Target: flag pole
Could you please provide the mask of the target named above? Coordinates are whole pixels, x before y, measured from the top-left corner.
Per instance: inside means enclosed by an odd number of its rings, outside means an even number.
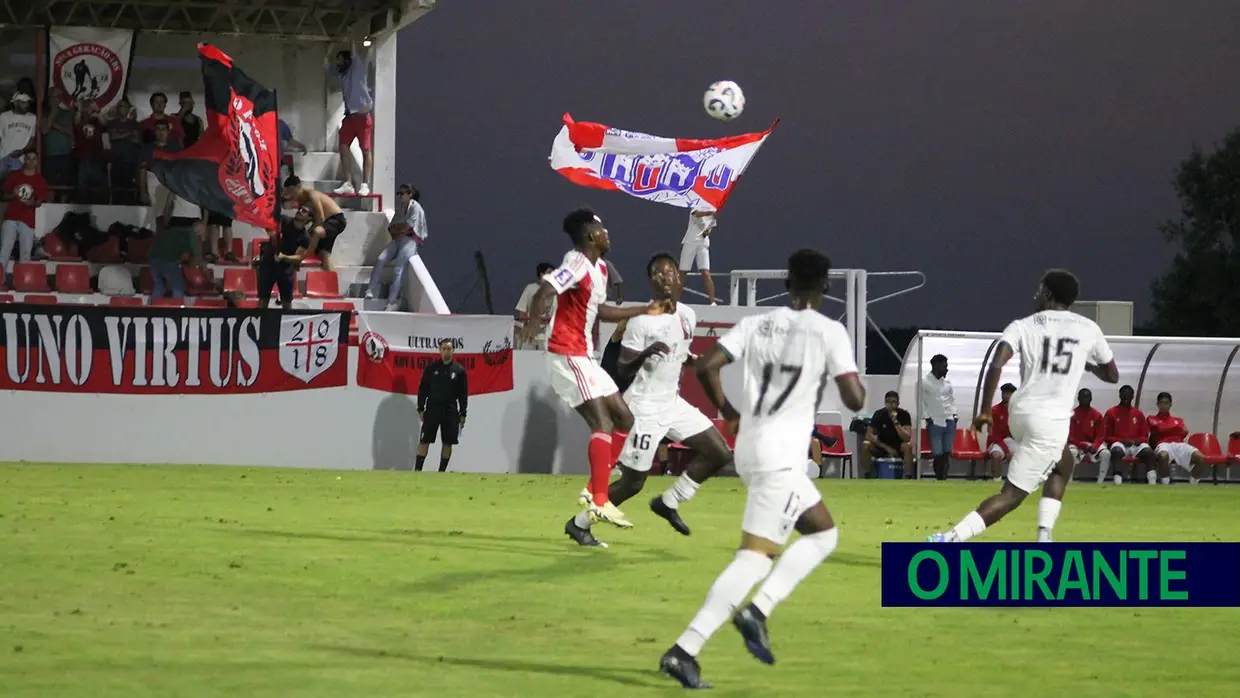
[[[276,185],[277,189],[273,211],[273,222],[276,235],[280,233],[281,223],[283,180],[282,176],[283,160],[283,142],[280,136],[280,122],[278,102],[278,90],[272,88],[272,97],[275,109],[276,126],[277,156],[277,170]]]

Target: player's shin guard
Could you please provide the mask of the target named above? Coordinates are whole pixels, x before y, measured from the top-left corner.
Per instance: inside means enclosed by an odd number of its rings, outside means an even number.
[[[588,460],[590,468],[590,484],[589,488],[595,504],[601,506],[609,501],[608,496],[608,487],[613,462],[612,457],[613,449],[612,436],[604,432],[594,432],[591,436],[588,447]]]
[[[708,593],[705,603],[692,620],[685,631],[675,643],[691,656],[697,656],[708,639],[726,622],[756,584],[770,572],[773,563],[769,557],[759,552],[739,549],[733,561],[718,577]]]
[[[834,551],[838,543],[838,528],[832,528],[828,530],[803,536],[785,550],[771,573],[765,580],[751,602],[764,616],[769,617],[775,606],[787,598],[799,583],[803,580]]]

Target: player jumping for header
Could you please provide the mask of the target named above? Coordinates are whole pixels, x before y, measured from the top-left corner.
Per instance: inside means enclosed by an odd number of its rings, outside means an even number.
[[[1118,383],[1119,377],[1112,351],[1096,322],[1068,310],[1079,294],[1079,281],[1066,270],[1051,270],[1046,272],[1034,297],[1036,313],[1012,322],[1004,331],[985,376],[981,411],[974,423],[975,430],[992,423],[991,407],[1004,365],[1018,352],[1021,357],[1021,384],[1012,398],[1009,413],[1010,430],[1016,445],[1001,492],[989,498],[946,533],[935,533],[927,539],[932,542],[964,542],[978,535],[1019,506],[1040,485],[1043,491],[1039,502],[1037,542],[1050,542],[1071,472],[1072,459],[1066,448],[1075,394],[1086,370],[1108,383]]]
[[[627,323],[621,342],[618,371],[623,378],[636,374],[624,394],[624,400],[634,416],[634,426],[619,458],[622,477],[609,485],[608,499],[618,505],[638,494],[643,488],[656,451],[665,435],[693,450],[698,456],[671,488],[651,501],[650,508],[682,535],[690,535],[690,530],[678,513],[679,504],[692,498],[702,482],[732,462],[732,454],[723,437],[704,414],[679,396],[679,385],[683,367],[690,358],[690,347],[696,326],[696,316],[691,307],[678,303],[683,286],[676,259],[668,253],[658,253],[649,260],[647,270],[654,299],[671,304],[676,310],[664,314],[635,317]],[[589,533],[590,519],[584,510],[566,526],[566,533],[583,546],[601,544]],[[583,503],[592,496],[588,490],[582,493]]]
[[[865,391],[858,377],[852,344],[843,325],[816,312],[826,294],[830,261],[817,250],[800,250],[790,257],[786,282],[791,306],[741,319],[695,366],[707,395],[734,428],[740,421],[735,446],[735,467],[747,489],[740,547],[734,559],[713,584],[702,607],[676,642],[660,659],[660,670],[688,688],[706,688],[696,658],[706,642],[728,619],[760,581],[761,585],[749,604],[731,617],[751,655],[765,663],[774,664],[766,626],[767,616],[836,548],[839,531],[817,488],[806,472],[805,458],[821,398],[829,380],[837,383],[844,406],[855,412],[863,408]],[[731,361],[742,361],[745,390],[741,413],[727,400],[722,388],[720,370]],[[794,527],[802,536],[780,554]]]
[[[615,383],[594,358],[592,331],[596,318],[612,323],[646,314],[660,314],[666,310],[667,301],[653,300],[649,305],[624,308],[605,305],[608,269],[602,258],[610,248],[608,232],[599,217],[589,208],[571,211],[563,220],[563,228],[575,246],[566,254],[560,267],[544,276],[529,306],[529,318],[518,335],[522,343],[531,342],[539,331],[543,310],[554,295],[558,297],[548,333],[547,358],[552,388],[561,399],[580,414],[591,431],[588,449],[590,472],[589,489],[593,494],[586,507],[587,517],[627,528],[633,525],[608,497],[608,486],[612,465],[617,461],[633,423],[633,416],[619,394]]]

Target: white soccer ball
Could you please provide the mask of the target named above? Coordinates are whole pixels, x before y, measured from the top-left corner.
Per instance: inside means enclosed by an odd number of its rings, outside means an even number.
[[[705,93],[703,99],[704,108],[710,117],[729,122],[742,114],[745,104],[745,97],[739,85],[734,82],[725,80],[712,83]]]

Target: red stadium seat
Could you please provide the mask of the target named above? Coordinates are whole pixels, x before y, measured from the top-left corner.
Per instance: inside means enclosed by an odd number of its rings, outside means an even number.
[[[27,294],[20,301],[24,303],[36,304],[53,305],[58,304],[58,300],[55,295]]]
[[[241,291],[248,297],[257,297],[257,282],[255,270],[247,268],[245,269],[229,269],[225,270],[224,279],[224,291]]]
[[[57,234],[52,233],[44,236],[42,239],[43,248],[49,259],[53,261],[70,261],[74,262],[82,260],[74,242],[67,242]]]
[[[1211,466],[1226,465],[1228,458],[1223,452],[1216,436],[1212,433],[1194,433],[1189,435],[1187,443],[1200,451],[1206,463]]]
[[[154,237],[148,238],[130,238],[128,241],[128,262],[136,264],[147,264],[149,261],[149,253],[154,243]]]
[[[14,294],[0,294],[0,303],[9,303],[14,302]]]
[[[228,304],[225,299],[218,297],[200,297],[193,300],[192,307],[205,308],[226,308]]]
[[[57,292],[64,293],[91,294],[90,277],[90,267],[85,264],[75,264],[63,263],[56,266],[55,275],[55,284]]]
[[[114,296],[109,299],[109,305],[115,307],[140,307],[146,304],[141,297],[121,296]]]
[[[231,241],[231,248],[226,248],[222,237],[218,242],[218,255],[220,264],[244,264],[248,263],[245,257],[245,247],[244,243],[240,238],[234,237]],[[235,262],[229,262],[224,256],[230,252],[238,260]]]
[[[185,299],[178,299],[166,296],[162,297],[152,297],[150,300],[150,306],[173,307],[184,307],[186,302]]]
[[[259,307],[257,299],[248,298],[246,299],[242,299],[237,302],[238,308],[245,309],[256,309]]]
[[[339,291],[338,278],[337,273],[325,271],[308,271],[306,275],[306,296],[314,298],[328,298],[337,299],[342,297]]]
[[[19,262],[13,266],[12,281],[14,290],[24,292],[50,292],[47,281],[46,267],[41,262]]]
[[[1230,435],[1228,443],[1227,454],[1232,460],[1236,464],[1240,465],[1240,432],[1235,432]]]
[[[822,443],[822,458],[837,459],[841,461],[840,478],[845,477],[845,471],[852,467],[854,453],[845,448],[845,433],[842,426],[838,424],[819,424],[815,426],[819,433],[826,437],[835,438],[834,444],[829,447]],[[825,473],[825,467],[820,471],[819,478],[823,477]]]
[[[214,280],[209,269],[206,273],[193,266],[183,266],[183,275],[186,294],[191,296],[204,295],[211,295],[217,292],[215,287]]]
[[[105,241],[100,244],[90,248],[87,254],[87,260],[91,262],[104,264],[117,263],[124,261],[120,251],[120,242],[118,238],[110,236]]]
[[[968,428],[956,430],[952,451],[952,458],[970,463],[970,473],[974,473],[974,464],[985,460],[986,453],[980,446],[976,432]]]

